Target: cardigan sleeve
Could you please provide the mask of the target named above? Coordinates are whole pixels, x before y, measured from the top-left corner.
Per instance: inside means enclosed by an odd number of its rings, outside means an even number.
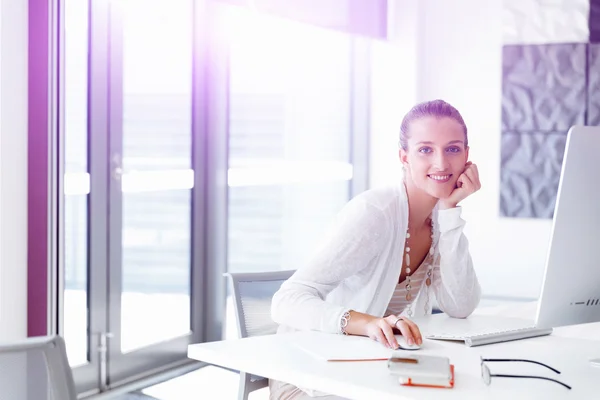
[[[359,195],[346,204],[337,217],[337,221],[309,263],[299,268],[280,288],[273,297],[271,309],[272,319],[277,323],[301,330],[314,330],[332,333],[340,333],[340,321],[347,308],[342,305],[329,303],[325,297],[346,278],[358,273],[377,257],[382,247],[382,239],[386,230],[387,222],[383,212],[375,206],[367,202]]]
[[[438,304],[442,310],[451,317],[464,318],[470,315],[480,302],[481,290],[473,265],[468,245],[468,241],[463,232],[465,222],[461,217],[461,206],[438,211],[438,221],[440,233],[439,244],[439,262],[434,266],[433,277],[433,288]]]

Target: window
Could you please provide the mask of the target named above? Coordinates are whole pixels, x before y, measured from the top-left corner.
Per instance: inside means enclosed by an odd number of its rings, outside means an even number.
[[[353,169],[351,154],[352,37],[346,34],[306,25],[275,17],[260,15],[247,10],[232,9],[228,21],[230,44],[229,156],[228,271],[237,272],[296,269],[308,261],[327,225],[349,199]],[[228,324],[227,335],[234,335],[232,324]],[[232,314],[228,311],[228,322]]]

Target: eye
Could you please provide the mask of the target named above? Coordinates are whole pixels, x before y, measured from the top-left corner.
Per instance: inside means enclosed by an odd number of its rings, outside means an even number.
[[[432,149],[430,147],[426,146],[425,147],[421,147],[419,150],[419,152],[424,154],[428,154],[432,152]]]
[[[457,146],[452,146],[446,149],[448,150],[445,151],[452,153],[459,153],[461,150],[461,148]]]

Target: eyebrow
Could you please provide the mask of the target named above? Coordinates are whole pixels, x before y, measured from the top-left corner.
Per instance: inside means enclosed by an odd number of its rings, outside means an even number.
[[[455,140],[448,142],[447,145],[458,143],[465,143],[461,140]],[[416,144],[434,144],[433,142],[429,141],[421,141]]]

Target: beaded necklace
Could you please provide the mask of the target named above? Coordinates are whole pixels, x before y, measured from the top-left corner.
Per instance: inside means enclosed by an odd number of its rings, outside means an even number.
[[[409,303],[407,307],[407,314],[410,318],[412,315],[411,303],[412,298],[411,285],[411,262],[410,253],[411,249],[409,241],[411,236],[409,232],[409,227],[407,227],[404,252],[404,258],[406,265],[405,271],[406,275],[405,293],[405,298]],[[433,220],[431,220],[431,245],[425,260],[424,263],[429,262],[425,283],[427,289],[425,307],[425,312],[427,315],[429,304],[429,286],[431,286],[432,280],[432,260],[434,252],[434,239]]]

